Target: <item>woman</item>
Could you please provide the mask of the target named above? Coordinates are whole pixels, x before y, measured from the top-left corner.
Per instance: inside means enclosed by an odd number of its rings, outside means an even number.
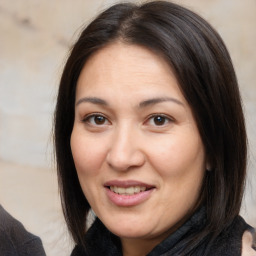
[[[252,230],[239,215],[246,171],[246,135],[243,115],[237,81],[229,55],[220,37],[210,25],[196,14],[175,4],[162,1],[155,1],[138,6],[131,4],[117,4],[101,14],[89,25],[85,28],[74,46],[68,59],[61,79],[55,116],[55,143],[59,180],[64,213],[70,231],[77,245],[71,255],[151,255],[239,255],[247,253],[254,255]],[[91,208],[97,217],[91,228],[87,231],[86,222]]]

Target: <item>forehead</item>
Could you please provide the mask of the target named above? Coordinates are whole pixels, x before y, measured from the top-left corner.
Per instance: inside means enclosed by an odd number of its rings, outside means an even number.
[[[88,59],[83,68],[78,79],[77,90],[78,95],[82,91],[86,90],[87,92],[94,91],[120,90],[124,90],[128,93],[132,90],[138,91],[143,90],[146,94],[148,89],[157,91],[164,89],[180,91],[177,80],[172,71],[168,63],[160,56],[144,47],[136,45],[125,44],[121,42],[116,42],[106,46],[95,53]]]

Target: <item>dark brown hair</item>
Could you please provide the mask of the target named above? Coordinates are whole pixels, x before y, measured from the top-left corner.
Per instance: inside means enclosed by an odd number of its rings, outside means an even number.
[[[119,40],[125,43],[144,46],[160,55],[169,63],[177,78],[181,89],[192,110],[211,165],[211,171],[206,172],[199,203],[205,205],[207,214],[207,226],[194,240],[193,244],[194,248],[202,238],[209,235],[218,235],[239,213],[243,193],[246,170],[247,149],[244,119],[239,91],[236,77],[229,54],[222,40],[216,31],[203,19],[193,12],[173,3],[162,1],[154,1],[137,6],[133,4],[116,4],[102,13],[85,28],[71,51],[61,78],[55,114],[55,145],[58,175],[63,209],[68,227],[76,243],[83,244],[87,214],[90,207],[81,189],[76,172],[70,146],[70,140],[74,119],[75,94],[77,81],[82,68],[91,55],[109,43]]]

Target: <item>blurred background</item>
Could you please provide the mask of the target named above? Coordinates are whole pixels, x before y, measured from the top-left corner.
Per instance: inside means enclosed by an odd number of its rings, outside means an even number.
[[[0,0],[0,204],[16,218],[21,221],[29,231],[41,237],[48,256],[62,256],[69,255],[73,245],[65,226],[60,206],[52,148],[52,121],[58,83],[62,69],[70,47],[77,37],[83,25],[88,23],[97,13],[117,1],[109,0],[43,0]],[[241,214],[252,225],[256,226],[256,60],[256,0],[192,0],[176,0],[176,2],[190,8],[204,17],[216,28],[223,38],[229,50],[234,63],[240,85],[246,117],[249,142],[249,172],[245,198]]]

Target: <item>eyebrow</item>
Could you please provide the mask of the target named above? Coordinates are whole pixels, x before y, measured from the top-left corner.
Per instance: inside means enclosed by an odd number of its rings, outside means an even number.
[[[86,97],[79,99],[76,104],[76,106],[82,103],[86,103],[87,102],[92,103],[98,105],[102,105],[107,106],[108,104],[105,100],[95,97]]]
[[[169,97],[161,97],[159,98],[154,98],[143,101],[139,104],[139,108],[140,106],[141,108],[156,104],[164,102],[169,101],[176,103],[176,104],[184,106],[184,104],[180,101],[177,99]]]
[[[152,105],[154,105],[160,103],[169,101],[172,102],[176,103],[176,104],[184,106],[184,104],[180,101],[177,99],[169,97],[157,97],[159,98],[154,98],[148,99],[139,103],[139,107],[142,108]],[[86,97],[79,99],[76,104],[76,106],[82,103],[86,103],[87,102],[92,103],[98,105],[108,106],[109,104],[104,100],[100,98],[94,97]]]

